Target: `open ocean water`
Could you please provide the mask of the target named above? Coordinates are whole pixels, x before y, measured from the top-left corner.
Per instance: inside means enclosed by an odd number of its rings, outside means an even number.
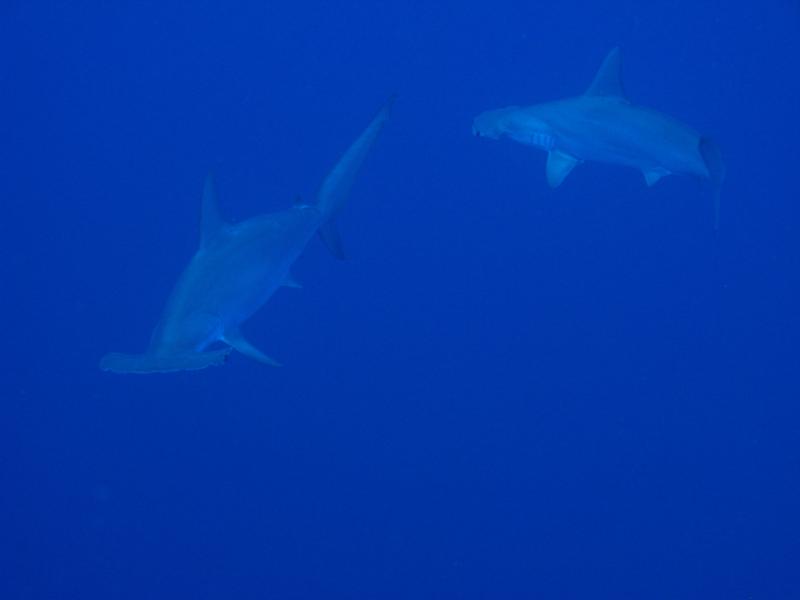
[[[800,268],[800,4],[795,0],[673,1],[257,2],[48,2],[5,0],[0,7],[0,306],[4,315],[0,397],[0,599],[136,599],[431,598],[800,599]],[[215,171],[222,213],[233,222],[289,207],[296,196],[312,199],[329,169],[391,94],[399,94],[390,119],[359,174],[339,224],[349,260],[337,262],[315,238],[292,270],[303,289],[282,289],[243,327],[252,342],[285,365],[272,369],[235,353],[223,368],[142,376],[102,373],[97,364],[106,351],[143,352],[173,283],[197,248],[202,180]],[[649,188],[636,170],[586,162],[555,191],[546,185],[544,152],[472,136],[472,119],[484,110],[578,95],[587,88],[605,55],[619,45],[630,100],[679,118],[720,144],[727,168],[718,233],[707,188],[689,177],[668,177]]]

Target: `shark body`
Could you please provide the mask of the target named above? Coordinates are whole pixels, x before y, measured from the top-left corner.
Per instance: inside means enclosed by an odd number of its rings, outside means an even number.
[[[287,210],[255,217],[236,225],[226,223],[219,217],[213,183],[210,177],[206,180],[202,204],[202,227],[200,247],[180,277],[168,300],[161,319],[154,332],[147,352],[139,355],[112,353],[102,358],[100,366],[103,370],[126,373],[148,373],[199,369],[223,363],[233,349],[263,363],[275,366],[279,364],[246,341],[240,330],[242,323],[255,313],[282,286],[300,287],[291,279],[290,268],[317,232],[335,256],[343,258],[341,244],[333,221],[345,202],[356,174],[389,115],[391,99],[342,157],[322,184],[315,205],[297,203]],[[215,350],[208,347],[222,341],[225,347]]]
[[[609,53],[588,90],[581,96],[524,107],[512,106],[483,113],[474,120],[473,131],[475,135],[494,139],[507,138],[548,152],[546,171],[549,185],[557,188],[577,164],[583,161],[594,161],[631,167],[641,171],[648,185],[653,185],[664,176],[671,174],[691,175],[710,181],[714,187],[715,209],[715,224],[719,217],[719,188],[724,177],[724,167],[718,147],[708,138],[702,136],[686,124],[655,110],[634,105],[627,100],[622,84],[620,50],[616,48]]]

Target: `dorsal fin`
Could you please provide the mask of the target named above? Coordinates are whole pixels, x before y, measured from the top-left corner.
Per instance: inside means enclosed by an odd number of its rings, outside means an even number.
[[[619,47],[615,47],[609,53],[596,74],[592,83],[584,95],[593,96],[604,96],[625,98],[625,95],[621,77],[621,55]]]
[[[221,219],[217,205],[216,190],[213,174],[211,172],[206,178],[203,191],[201,213],[201,247],[217,236],[224,227],[224,221]]]

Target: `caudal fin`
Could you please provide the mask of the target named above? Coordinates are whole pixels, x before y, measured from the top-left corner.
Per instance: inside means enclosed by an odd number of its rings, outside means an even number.
[[[343,256],[340,240],[333,224],[335,218],[341,210],[348,196],[356,175],[373,144],[389,116],[390,110],[396,97],[392,96],[353,144],[348,149],[324,180],[318,193],[316,205],[329,227],[321,229],[321,237],[334,255],[339,257]]]
[[[720,213],[720,190],[725,177],[725,169],[720,150],[714,141],[709,138],[701,138],[699,145],[699,150],[709,173],[710,179],[713,186],[714,207],[715,217],[715,229],[719,229]]]
[[[226,360],[232,349],[226,348],[217,351],[198,353],[189,353],[174,355],[160,355],[150,354],[132,355],[116,353],[107,354],[100,361],[101,370],[119,373],[128,373],[139,374],[172,372],[186,370],[197,370],[223,364]]]
[[[322,224],[318,231],[320,238],[333,256],[337,259],[341,260],[345,260],[346,257],[340,235],[335,221],[332,220]]]

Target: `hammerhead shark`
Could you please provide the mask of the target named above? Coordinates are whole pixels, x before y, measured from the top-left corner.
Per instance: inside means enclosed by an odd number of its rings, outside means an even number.
[[[264,364],[275,366],[279,364],[252,345],[242,334],[240,325],[261,308],[280,286],[298,287],[290,275],[290,268],[314,235],[318,233],[335,257],[343,258],[342,246],[334,221],[346,200],[355,176],[388,117],[393,98],[387,103],[341,158],[323,182],[314,204],[304,204],[300,201],[283,211],[258,216],[235,225],[223,221],[218,211],[213,181],[209,175],[203,191],[200,247],[180,277],[168,300],[161,319],[154,331],[147,352],[137,355],[111,353],[102,358],[99,368],[118,373],[149,373],[201,369],[222,364],[233,349]],[[213,349],[220,342],[224,347]]]
[[[714,189],[715,229],[719,222],[719,191],[725,172],[720,152],[715,143],[679,121],[655,110],[634,105],[626,98],[621,77],[621,55],[617,47],[608,54],[587,91],[579,96],[525,107],[513,106],[482,113],[473,121],[473,134],[493,139],[508,138],[525,145],[545,150],[548,154],[546,167],[547,181],[552,188],[558,187],[577,164],[583,161],[595,161],[632,167],[641,170],[649,187],[668,174],[689,174],[710,181]]]

